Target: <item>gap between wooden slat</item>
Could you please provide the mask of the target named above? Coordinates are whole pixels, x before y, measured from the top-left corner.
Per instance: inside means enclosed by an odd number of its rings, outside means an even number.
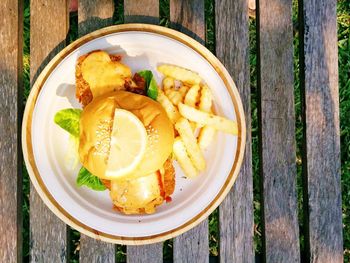
[[[159,0],[159,25],[166,27],[169,27],[170,21],[170,0]]]
[[[248,7],[247,0],[232,1],[227,0],[225,1],[216,1],[215,11],[216,15],[216,54],[229,72],[235,82],[240,93],[244,108],[247,130],[247,136],[244,160],[240,173],[231,191],[220,206],[220,259],[224,262],[254,262],[253,233],[253,190],[252,167],[251,136],[250,100],[249,59],[249,38]]]
[[[192,37],[204,45],[205,41],[205,35],[204,0],[195,0],[191,1],[179,0],[170,0],[170,26]],[[196,227],[181,235],[175,238],[174,237],[173,254],[173,258],[174,262],[209,262],[209,252],[208,229],[208,220],[206,219]]]
[[[257,76],[257,51],[258,47],[257,42],[257,32],[256,17],[250,19],[249,26],[249,39],[250,59],[249,57],[250,65],[250,81],[251,101],[250,99],[251,105],[251,136],[252,158],[253,182],[253,197],[254,219],[254,239],[255,257],[257,261],[262,257],[262,242],[263,244],[262,237],[262,201],[262,180],[260,174],[259,144],[258,117],[258,99]]]
[[[208,217],[208,226],[209,232],[208,230],[209,250],[209,261],[215,259],[219,259],[220,251],[220,241],[219,218],[219,208],[216,208]],[[216,29],[215,20],[215,0],[211,0],[209,1],[205,1],[204,7],[205,11],[205,31],[206,29],[205,36],[205,46],[215,55],[215,27]]]
[[[296,179],[295,152],[295,128],[293,79],[293,65],[292,10],[292,1],[274,0],[259,0],[257,16],[258,22],[258,44],[259,76],[258,80],[259,92],[259,120],[260,142],[260,164],[263,181],[263,209],[265,262],[300,262],[299,234],[297,212]]]
[[[79,0],[78,11],[78,37],[84,36],[86,34],[96,30],[113,24],[114,6],[114,0]],[[91,238],[81,233],[80,240],[80,245],[79,258],[81,263],[90,262],[98,262],[115,263],[115,244],[108,243]]]
[[[68,4],[66,0],[53,1],[35,0],[31,0],[30,4],[31,8],[30,44],[31,64],[31,86],[39,74],[46,65],[61,49],[65,47],[66,39],[66,35],[68,31]],[[53,262],[65,262],[67,258],[67,229],[65,224],[47,208],[37,193],[31,183],[30,194],[30,256],[32,261],[39,262],[43,262],[49,259]]]
[[[307,261],[312,262],[343,262],[343,247],[342,224],[340,166],[339,96],[338,91],[338,69],[336,7],[336,1],[305,1],[299,0],[299,17],[301,41],[300,46],[300,73],[303,104],[303,120],[304,124],[303,145],[303,169],[305,184],[304,201],[305,207],[306,243]]]
[[[303,150],[302,143],[303,145],[302,133],[303,135],[302,110],[300,83],[300,53],[299,55],[300,47],[300,32],[298,28],[298,1],[293,1],[293,42],[294,54],[293,52],[294,72],[294,91],[295,123],[296,152],[297,183],[298,214],[299,226],[299,235],[300,257],[302,262],[306,261],[305,254],[305,228],[304,219],[305,215],[304,211],[303,188],[302,160]]]
[[[22,182],[23,180],[22,189],[22,229],[23,227],[22,236],[22,262],[29,262],[30,246],[30,234],[29,201],[30,179],[27,171],[23,160],[19,167],[22,169]],[[22,2],[24,6],[23,9],[23,42],[23,55],[22,59],[23,67],[23,95],[21,103],[23,109],[29,93],[30,89],[30,26],[30,13],[29,0],[26,0]]]
[[[20,140],[20,125],[22,109],[22,46],[23,8],[22,4],[15,1],[6,0],[0,4],[0,12],[3,24],[0,29],[1,40],[0,45],[2,52],[0,55],[0,63],[1,73],[0,84],[1,88],[0,93],[0,134],[1,138],[0,149],[0,223],[0,230],[1,234],[0,241],[0,258],[5,262],[12,262],[21,261],[22,257],[22,215],[21,210],[22,182],[21,170],[22,164]]]

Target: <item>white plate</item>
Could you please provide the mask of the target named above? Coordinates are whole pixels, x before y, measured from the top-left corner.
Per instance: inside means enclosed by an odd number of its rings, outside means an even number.
[[[242,159],[244,149],[245,133],[244,115],[236,87],[226,71],[213,55],[197,42],[178,32],[156,26],[132,24],[112,27],[97,31],[77,41],[58,54],[42,73],[35,84],[27,104],[23,124],[23,147],[25,159],[34,185],[44,201],[54,213],[67,223],[90,236],[112,242],[130,244],[144,244],[162,240],[179,234],[196,225],[216,208],[230,189],[237,175]],[[195,179],[185,179],[182,170],[175,163],[176,175],[176,187],[171,202],[162,204],[154,214],[132,216],[120,214],[113,210],[108,191],[100,192],[93,191],[85,187],[77,187],[75,182],[80,165],[72,165],[72,149],[68,133],[53,123],[55,112],[65,108],[81,108],[75,97],[75,65],[78,57],[96,49],[105,50],[112,54],[123,54],[122,62],[130,66],[133,72],[145,69],[152,70],[159,84],[162,76],[156,70],[157,65],[165,63],[172,64],[191,69],[199,74],[212,90],[216,111],[219,115],[238,121],[240,134],[236,137],[219,132],[212,144],[205,154],[207,169]]]

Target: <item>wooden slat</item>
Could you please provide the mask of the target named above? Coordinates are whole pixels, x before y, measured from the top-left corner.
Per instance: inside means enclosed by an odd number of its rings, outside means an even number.
[[[204,7],[204,0],[198,0],[187,1],[183,0],[170,0],[170,18],[172,27],[189,35],[204,44],[205,40],[205,30]],[[200,225],[189,231],[179,236],[174,239],[174,250],[173,254],[174,262],[209,262],[208,222],[207,220],[206,220],[200,224]]]
[[[145,23],[158,24],[159,20],[159,1],[157,0],[145,0],[141,1],[135,0],[125,0],[124,3],[124,13],[125,17],[124,19],[125,23]]]
[[[296,180],[295,128],[293,70],[292,0],[259,0],[257,16],[258,20],[258,54],[260,75],[258,79],[260,91],[259,112],[260,145],[261,159],[261,170],[263,182],[264,242],[266,262],[300,262],[298,218],[297,213]]]
[[[303,161],[307,184],[308,192],[305,196],[308,214],[307,218],[308,234],[307,241],[309,252],[309,262],[343,262],[341,191],[340,168],[340,147],[338,81],[337,37],[336,0],[313,0],[300,2],[303,27],[301,48],[301,59],[302,81],[304,88],[304,134],[306,155]]]
[[[113,0],[105,0],[101,1],[95,0],[80,0],[78,7],[78,33],[79,37],[103,27],[112,25],[112,20],[114,9],[114,4]],[[79,254],[80,262],[106,262],[111,263],[115,262],[115,246],[112,244],[100,241],[90,238],[85,235],[81,234],[80,241],[80,250]]]
[[[206,219],[196,227],[175,238],[174,239],[174,244],[173,259],[174,263],[180,263],[185,262],[189,263],[196,262],[209,262],[209,254],[208,231],[208,220]]]
[[[159,20],[159,0],[148,0],[144,1],[132,0],[124,0],[124,18],[125,22],[131,23],[153,23],[158,24]],[[155,244],[140,246],[127,246],[127,263],[150,262],[162,262],[163,256],[162,249],[164,244],[160,243]]]
[[[192,37],[204,45],[205,39],[205,30],[204,7],[204,0],[193,0],[189,1],[183,0],[170,0],[170,13],[171,27],[180,31]]]
[[[47,63],[52,59],[55,54],[65,46],[65,41],[68,30],[67,4],[66,0],[53,1],[39,0],[32,0],[30,4],[31,9],[30,46],[31,61],[30,70],[31,83],[33,83],[40,72]],[[49,258],[51,262],[65,262],[67,257],[66,238],[67,230],[66,225],[47,208],[42,201],[31,183],[30,192],[30,248],[31,260],[35,262],[46,262]]]
[[[22,260],[21,249],[21,209],[20,205],[22,187],[20,178],[21,164],[19,140],[20,134],[19,114],[21,113],[21,91],[22,47],[22,7],[19,7],[18,1],[5,0],[0,3],[0,14],[2,26],[0,28],[0,47],[2,51],[0,55],[0,138],[2,138],[0,144],[0,247],[0,258],[2,262],[18,262]]]
[[[80,247],[79,258],[81,263],[91,263],[89,262],[98,263],[114,263],[115,261],[115,246],[112,244],[96,240],[85,235],[81,234],[80,241]]]
[[[220,259],[224,262],[254,262],[253,233],[253,194],[252,171],[251,132],[250,88],[249,69],[249,38],[248,9],[247,0],[239,0],[235,1],[225,0],[216,1],[215,9],[216,33],[216,54],[229,72],[234,80],[240,93],[244,108],[246,120],[247,132],[246,146],[244,160],[238,177],[233,188],[221,205],[219,210],[220,234]]]
[[[78,9],[78,27],[79,35],[81,36],[101,28],[112,25],[113,21],[112,21],[114,10],[114,0],[79,0]]]
[[[130,263],[142,263],[147,262],[158,263],[162,263],[163,261],[163,243],[155,243],[157,244],[138,246],[128,246],[127,249],[127,262]]]

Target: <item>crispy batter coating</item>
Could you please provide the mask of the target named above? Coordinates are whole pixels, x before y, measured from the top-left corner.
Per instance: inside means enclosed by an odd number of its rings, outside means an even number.
[[[174,193],[175,185],[175,170],[171,159],[167,159],[167,160],[164,164],[164,183],[163,188],[164,186],[165,197],[167,197]]]
[[[91,102],[93,98],[93,96],[88,83],[85,81],[82,75],[81,65],[84,60],[89,54],[85,54],[87,55],[80,56],[77,62],[76,67],[75,77],[76,79],[76,97],[80,103],[84,106],[85,106]]]

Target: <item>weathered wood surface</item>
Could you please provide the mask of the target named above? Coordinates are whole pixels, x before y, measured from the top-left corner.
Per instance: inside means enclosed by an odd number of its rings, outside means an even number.
[[[68,13],[66,0],[53,1],[39,0],[32,0],[30,4],[31,9],[30,46],[31,61],[30,70],[30,78],[32,84],[45,65],[50,61],[57,52],[64,48],[66,40],[66,35],[68,31]],[[30,192],[30,253],[31,261],[38,262],[45,262],[50,258],[50,262],[65,262],[67,257],[66,241],[67,235],[67,227],[59,218],[50,211],[42,201],[31,183]]]
[[[22,10],[17,1],[6,0],[1,3],[0,14],[2,25],[0,28],[0,47],[2,51],[0,54],[0,150],[0,246],[0,260],[3,262],[17,262],[21,261],[21,249],[22,245],[21,232],[21,209],[20,205],[22,189],[21,182],[21,167],[20,148],[19,144],[20,130],[21,97],[22,91],[21,79],[22,59]]]
[[[124,18],[125,22],[142,23],[158,23],[159,19],[159,1],[153,0],[142,1],[134,0],[124,0]],[[155,244],[139,246],[127,246],[127,263],[150,262],[155,262],[155,263],[163,261],[163,252],[162,254],[163,243],[157,243]]]
[[[106,26],[109,26],[113,24],[114,2],[113,0],[105,0],[101,1],[95,0],[79,0],[78,11],[78,36],[80,37],[86,34]],[[101,262],[111,263],[115,262],[115,245],[94,239],[91,238],[81,233],[80,242],[80,249],[79,256],[80,262]]]
[[[174,237],[173,252],[173,259],[174,263],[180,263],[184,262],[188,263],[197,262],[209,262],[209,254],[208,231],[208,221],[207,219],[202,222],[196,227],[175,238]]]
[[[79,262],[84,263],[114,263],[115,261],[115,245],[108,243],[96,240],[85,235],[81,234],[80,243]]]
[[[183,0],[170,0],[170,15],[171,27],[184,33],[192,37],[198,41],[202,44],[206,43],[205,42],[205,29],[204,6],[204,0],[193,0],[189,1]]]
[[[308,214],[307,218],[308,234],[307,241],[309,252],[310,262],[343,262],[342,218],[341,201],[340,158],[339,104],[338,85],[337,31],[336,14],[336,1],[323,0],[319,1],[302,1],[301,10],[303,27],[301,49],[301,58],[302,82],[304,86],[304,107],[305,149],[303,162],[308,192],[306,198]]]
[[[114,2],[113,0],[79,0],[78,9],[78,28],[79,36],[81,36],[101,28],[104,27],[109,26],[113,24]]]
[[[157,0],[145,0],[141,1],[135,0],[125,0],[124,3],[124,19],[125,23],[145,23],[158,24],[159,20],[159,1]]]
[[[156,243],[156,244],[137,246],[128,246],[127,249],[127,262],[130,263],[142,263],[147,262],[158,263],[162,263],[163,261],[163,243]]]
[[[170,0],[170,19],[171,27],[180,31],[194,38],[203,44],[205,41],[205,30],[204,7],[204,1],[200,0],[187,1],[183,0]],[[208,222],[206,218],[201,224],[187,232],[175,238],[174,237],[173,256],[174,262],[209,262]]]
[[[295,117],[294,110],[293,65],[293,53],[292,0],[260,0],[258,8],[258,54],[260,75],[259,82],[260,93],[259,104],[259,117],[261,141],[260,149],[261,155],[261,168],[263,184],[263,211],[265,258],[266,262],[300,262],[299,235],[299,230],[297,212],[296,175]]]
[[[216,47],[216,55],[225,66],[234,80],[240,93],[245,113],[247,130],[247,134],[245,154],[240,173],[235,183],[233,188],[219,208],[220,236],[220,259],[224,262],[254,262],[253,233],[253,191],[252,168],[251,135],[250,93],[249,62],[249,41],[248,6],[246,0],[233,1],[227,0],[216,1],[215,9]]]

